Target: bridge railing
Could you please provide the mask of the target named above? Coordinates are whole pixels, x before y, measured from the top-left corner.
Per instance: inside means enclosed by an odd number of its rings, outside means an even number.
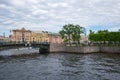
[[[30,44],[26,43],[11,43],[13,44],[9,43],[5,44],[0,44],[0,47],[23,47],[21,46],[26,47],[39,47],[43,45],[45,46],[49,46],[51,44],[47,42],[43,42],[41,43],[28,43]]]

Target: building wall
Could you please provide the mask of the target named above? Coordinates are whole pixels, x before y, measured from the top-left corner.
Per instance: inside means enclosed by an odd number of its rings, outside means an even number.
[[[0,35],[0,42],[3,42],[4,41],[4,37]]]
[[[36,31],[35,30],[34,34],[33,38],[34,36],[34,41],[38,43],[41,42],[48,42],[49,41],[47,32],[40,31]]]
[[[49,42],[52,43],[56,43],[60,44],[63,43],[63,40],[60,35],[56,34],[49,34]]]
[[[27,30],[23,28],[21,29],[12,30],[12,34],[10,36],[12,42],[32,42],[30,43],[34,42],[38,43],[43,42],[58,43],[59,43],[59,44],[63,42],[62,37],[61,39],[60,35],[56,34],[51,34],[49,35],[47,31],[33,31]]]
[[[6,43],[10,42],[10,38],[8,37],[0,36],[0,43]]]
[[[85,45],[88,45],[89,41],[88,36],[82,35],[81,36],[80,44],[81,43]]]
[[[33,32],[31,32],[31,37],[30,38],[32,44],[36,39],[35,36],[35,33]]]
[[[31,31],[29,30],[25,30],[27,29],[24,28],[20,29],[12,30],[12,32],[10,37],[12,42],[18,42],[16,43],[20,42],[18,43],[25,42],[31,42]]]

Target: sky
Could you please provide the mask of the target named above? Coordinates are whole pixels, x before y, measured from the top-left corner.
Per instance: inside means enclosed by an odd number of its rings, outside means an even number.
[[[43,30],[41,31],[59,32],[65,24],[77,24],[81,26],[86,28],[88,34],[90,29],[94,31],[107,29],[111,31],[118,31],[116,30],[120,29],[120,0],[0,0],[0,35],[3,35],[4,32],[8,37],[10,30],[16,29],[20,29],[23,27],[30,30],[36,31]]]

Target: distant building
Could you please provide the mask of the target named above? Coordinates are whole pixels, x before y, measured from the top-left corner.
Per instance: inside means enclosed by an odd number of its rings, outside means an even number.
[[[35,33],[33,32],[31,32],[31,36],[30,39],[31,41],[30,40],[31,43],[35,42]]]
[[[31,39],[31,35],[32,31],[28,30],[27,30],[24,28],[20,29],[12,30],[12,34],[10,36],[12,42],[20,43],[25,42],[31,42],[32,40]]]
[[[4,36],[1,36],[0,34],[0,42],[3,42],[4,40]]]
[[[89,41],[88,36],[82,35],[81,34],[81,38],[80,42],[84,44],[88,44]]]
[[[49,42],[52,43],[59,43],[57,44],[63,43],[63,40],[59,34],[55,33],[48,33],[49,38]]]
[[[27,30],[24,28],[20,29],[12,30],[12,32],[10,36],[11,40],[11,42],[21,43],[26,42],[30,42],[31,43],[36,42],[34,43],[45,42],[49,42],[48,33],[47,31],[33,31]]]
[[[9,43],[10,43],[11,39],[9,37],[5,37],[4,40],[4,42]]]
[[[35,39],[33,41],[38,43],[41,42],[49,42],[48,36],[48,32],[46,31],[36,31],[32,32],[32,37],[30,38]]]
[[[1,36],[0,34],[0,44],[7,43],[11,42],[10,41],[10,38],[9,37]]]
[[[10,40],[11,42],[20,43],[27,42],[34,43],[32,42],[38,43],[43,42],[58,43],[59,44],[63,42],[63,41],[60,35],[55,33],[49,33],[46,31],[35,31],[27,30],[24,28],[20,29],[12,30],[12,32],[10,36]]]

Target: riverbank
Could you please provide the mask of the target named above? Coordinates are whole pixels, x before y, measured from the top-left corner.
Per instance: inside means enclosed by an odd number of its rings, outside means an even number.
[[[120,47],[118,46],[78,46],[80,47],[72,46],[65,46],[65,44],[50,44],[50,52],[59,52],[72,53],[100,53],[98,52],[107,53],[120,53]]]
[[[80,47],[72,46],[66,46],[63,44],[50,44],[49,51],[51,53],[76,53],[80,54],[95,53],[120,53],[120,47],[118,46],[78,46]],[[28,55],[36,53],[39,53],[39,48],[29,48],[25,47],[23,48],[9,49],[5,50],[7,49],[4,50],[4,49],[0,51],[0,56],[14,56],[12,55],[17,56],[24,55]]]

